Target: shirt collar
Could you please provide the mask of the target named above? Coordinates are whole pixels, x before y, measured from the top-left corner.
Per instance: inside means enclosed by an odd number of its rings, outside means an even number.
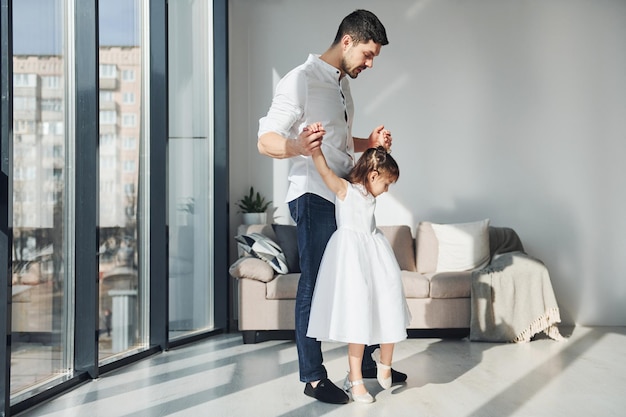
[[[323,71],[339,83],[341,80],[341,72],[340,70],[321,59],[319,54],[310,54],[307,61],[312,63],[322,71]]]

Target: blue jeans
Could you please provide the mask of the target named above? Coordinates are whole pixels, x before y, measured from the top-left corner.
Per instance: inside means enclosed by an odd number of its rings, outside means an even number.
[[[295,315],[295,337],[299,363],[300,381],[305,382],[315,381],[327,378],[327,372],[324,366],[320,342],[306,336],[310,314],[313,293],[321,260],[328,241],[336,229],[335,204],[315,194],[307,193],[289,203],[290,213],[297,226],[297,232],[301,273],[296,296]],[[371,353],[376,346],[366,346],[363,362],[363,368],[374,368],[375,364],[370,357]]]

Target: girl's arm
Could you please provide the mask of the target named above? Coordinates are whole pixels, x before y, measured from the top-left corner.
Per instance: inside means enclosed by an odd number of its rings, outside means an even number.
[[[342,178],[338,177],[328,166],[320,147],[312,152],[312,158],[317,169],[328,188],[341,200],[343,201],[347,193],[348,182]]]
[[[311,156],[318,172],[327,186],[339,199],[343,201],[347,193],[348,183],[347,181],[337,176],[328,166],[325,158],[321,150],[321,146],[320,146],[312,150]],[[321,123],[317,122],[304,128],[304,134],[309,133],[311,137],[318,137],[321,143],[325,131]]]

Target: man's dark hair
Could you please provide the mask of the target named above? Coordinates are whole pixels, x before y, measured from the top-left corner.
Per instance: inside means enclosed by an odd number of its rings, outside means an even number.
[[[376,15],[369,11],[361,9],[357,9],[343,19],[338,29],[333,45],[337,45],[345,34],[350,35],[355,43],[366,43],[371,40],[380,45],[388,45],[388,41],[385,28]]]

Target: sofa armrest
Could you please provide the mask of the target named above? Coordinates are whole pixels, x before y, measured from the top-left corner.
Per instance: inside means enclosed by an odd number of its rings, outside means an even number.
[[[271,282],[275,277],[275,272],[269,264],[262,260],[252,256],[245,256],[240,258],[231,265],[229,269],[230,275],[238,279],[245,279],[243,278],[251,279],[263,282]]]

